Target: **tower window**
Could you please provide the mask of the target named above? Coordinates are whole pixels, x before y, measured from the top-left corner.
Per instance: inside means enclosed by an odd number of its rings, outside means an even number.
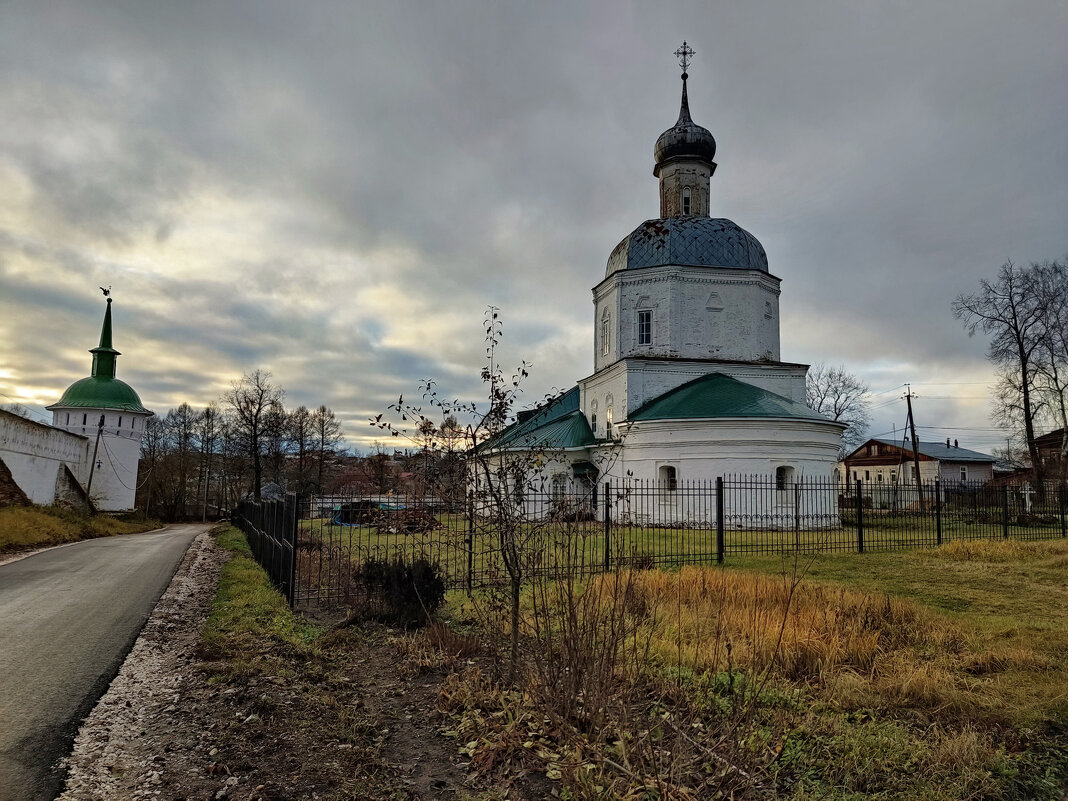
[[[611,326],[610,316],[606,313],[603,318],[601,327],[602,355],[608,355],[610,351],[610,324]]]
[[[597,416],[595,412],[591,417],[591,428],[592,432],[596,435],[597,427]]]
[[[683,213],[685,215],[691,215],[691,189],[687,187],[683,189],[682,201]]]
[[[82,425],[85,426],[87,425],[87,414],[83,414],[83,420]]]
[[[648,310],[638,311],[638,345],[651,345],[651,311]]]
[[[118,427],[121,428],[122,424],[122,416],[119,416],[118,419]]]
[[[70,423],[70,413],[66,413],[66,424],[69,425]]]

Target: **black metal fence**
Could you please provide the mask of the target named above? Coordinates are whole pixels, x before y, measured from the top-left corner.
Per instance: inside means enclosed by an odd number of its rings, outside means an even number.
[[[1044,486],[964,483],[885,484],[859,481],[846,485],[829,480],[784,481],[765,476],[728,476],[712,482],[648,482],[632,480],[584,486],[581,492],[515,490],[494,502],[484,494],[452,499],[413,495],[315,496],[272,503],[241,505],[236,518],[275,583],[294,604],[346,603],[356,593],[354,570],[367,561],[424,558],[437,563],[449,587],[472,589],[506,581],[507,557],[520,564],[524,576],[561,570],[591,574],[622,564],[646,567],[722,562],[728,557],[823,552],[863,552],[935,546],[958,539],[1045,539],[1066,536],[1067,488],[1050,483]]]
[[[249,500],[240,502],[233,516],[233,522],[245,535],[254,557],[267,573],[272,583],[293,606],[296,584],[297,523],[299,506],[297,495],[289,492],[283,500],[254,502]]]

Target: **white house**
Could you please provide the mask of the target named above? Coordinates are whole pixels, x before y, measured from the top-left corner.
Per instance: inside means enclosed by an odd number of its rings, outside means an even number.
[[[780,279],[770,272],[765,252],[758,240],[731,220],[711,217],[710,180],[715,170],[716,143],[710,132],[690,119],[685,71],[679,120],[659,137],[654,148],[654,174],[660,181],[660,217],[643,222],[612,249],[603,278],[594,288],[594,372],[551,404],[524,415],[483,447],[501,455],[544,450],[537,469],[555,486],[574,491],[595,482],[653,482],[669,494],[688,481],[707,482],[728,474],[773,475],[780,490],[802,478],[824,479],[830,488],[844,425],[825,418],[804,405],[807,365],[781,361],[779,319]],[[690,504],[684,516],[703,517],[709,511]]]

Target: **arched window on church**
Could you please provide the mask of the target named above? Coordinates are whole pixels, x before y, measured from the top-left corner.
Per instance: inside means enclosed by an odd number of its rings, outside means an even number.
[[[613,412],[611,404],[607,402],[605,416],[606,424],[606,436],[611,439],[612,435]]]
[[[597,416],[595,412],[591,416],[591,429],[593,434],[596,435],[597,431]]]
[[[603,313],[601,325],[601,349],[602,355],[608,355],[610,351],[611,331],[611,321],[610,314],[607,309]]]
[[[691,215],[691,191],[690,187],[686,187],[683,189],[682,200],[682,211],[683,215]]]

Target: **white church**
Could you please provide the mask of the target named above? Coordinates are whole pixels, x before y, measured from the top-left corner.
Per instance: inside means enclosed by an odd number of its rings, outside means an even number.
[[[127,384],[116,377],[116,362],[120,352],[112,347],[112,300],[109,296],[98,346],[90,350],[93,355],[91,374],[68,387],[57,403],[47,407],[53,414],[51,427],[7,412],[0,412],[0,480],[14,483],[26,500],[39,504],[66,503],[102,511],[126,511],[134,508],[141,440],[147,419],[154,414],[143,406],[136,392]]]
[[[779,298],[781,280],[770,272],[765,250],[754,236],[729,219],[711,216],[710,182],[715,170],[716,141],[710,132],[692,121],[688,104],[686,68],[691,51],[684,44],[679,53],[683,69],[681,107],[677,122],[655,141],[653,175],[659,179],[660,217],[642,222],[611,251],[603,279],[594,288],[594,372],[549,405],[519,415],[518,420],[483,446],[500,455],[540,452],[538,471],[551,480],[554,491],[574,492],[604,481],[654,483],[669,492],[687,482],[709,482],[731,473],[774,477],[780,488],[807,477],[830,480],[836,465],[843,426],[820,415],[804,405],[807,365],[780,360]]]

